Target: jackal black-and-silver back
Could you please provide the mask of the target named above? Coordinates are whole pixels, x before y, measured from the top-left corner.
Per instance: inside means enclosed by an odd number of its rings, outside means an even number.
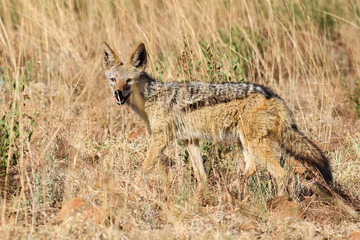
[[[145,97],[150,101],[155,101],[160,100],[175,110],[193,110],[199,107],[232,101],[233,100],[242,99],[253,93],[261,93],[265,98],[279,97],[267,88],[260,85],[249,83],[240,82],[234,83],[227,82],[223,83],[187,82],[189,83],[175,82],[170,82],[166,83],[154,81],[149,83],[145,91]]]

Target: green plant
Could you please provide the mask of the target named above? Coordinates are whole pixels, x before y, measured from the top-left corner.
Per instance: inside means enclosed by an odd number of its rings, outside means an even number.
[[[229,163],[233,163],[233,159],[231,157],[231,161],[227,161],[228,158],[230,158],[229,153],[233,152],[235,149],[235,147],[230,145],[226,145],[218,143],[209,142],[205,141],[202,146],[202,154],[204,162],[204,165],[208,176],[214,170],[218,171],[221,175],[225,176],[227,172],[234,170],[233,166],[229,166]]]
[[[249,69],[250,63],[254,62],[256,57],[263,57],[263,55],[266,50],[267,44],[267,40],[258,30],[254,30],[247,27],[234,26],[234,27],[219,31],[219,35],[222,42],[224,43],[232,49],[232,51],[227,52],[226,57],[231,63],[231,67],[230,71],[233,75],[232,78],[240,79],[247,78],[251,77],[251,69]],[[217,54],[221,56],[221,53]],[[256,56],[259,54],[261,56]]]
[[[200,80],[201,79],[197,79],[197,74],[195,73],[199,70],[200,64],[199,60],[194,63],[194,57],[192,52],[184,40],[184,49],[182,53],[178,58],[176,64],[176,68],[179,74],[178,76],[182,78],[182,80],[187,82],[190,81]]]
[[[331,5],[325,2],[317,1],[311,1],[307,0],[299,3],[292,3],[277,5],[276,8],[279,19],[285,20],[282,24],[295,24],[297,29],[302,29],[306,26],[309,21],[315,26],[319,33],[328,39],[331,39],[335,37],[338,29],[337,17],[344,18],[344,12],[342,8],[342,2],[335,0]],[[294,22],[289,22],[286,17],[289,12],[295,20]]]
[[[360,118],[360,80],[357,78],[355,82],[355,87],[353,91],[351,92],[350,97],[350,101],[354,104],[358,118]]]
[[[257,203],[265,206],[268,201],[269,200],[273,197],[276,196],[276,186],[268,173],[264,171],[259,171],[261,172],[257,172],[248,179],[248,187],[249,189],[252,193],[251,198],[254,203]]]
[[[31,141],[34,129],[35,119],[37,115],[36,111],[33,112],[32,117],[20,111],[20,106],[26,100],[22,93],[24,92],[25,88],[25,82],[29,82],[31,80],[32,76],[33,61],[29,59],[26,63],[23,73],[16,82],[11,76],[6,77],[10,80],[10,91],[13,92],[18,91],[22,97],[21,98],[20,102],[9,101],[7,111],[5,111],[1,117],[0,122],[0,174],[3,174],[4,170],[9,166],[14,166],[17,164],[22,152],[26,150],[27,142]],[[21,123],[25,123],[25,119],[29,119],[29,125],[21,127]],[[3,74],[1,78],[5,81],[6,76]]]
[[[360,118],[360,79],[358,78],[356,78],[354,83],[354,87],[351,87],[349,81],[346,81],[340,74],[339,80],[342,86],[347,94],[348,98],[347,101],[351,103],[354,107],[355,108],[355,112],[358,118]]]
[[[21,132],[19,121],[19,116],[20,114],[16,109],[15,112],[11,112],[8,114],[3,116],[0,120],[0,172],[7,168],[7,162],[8,156],[10,160],[9,162],[9,166],[14,166],[16,165],[21,154],[21,149],[20,145],[26,146],[25,142],[30,142],[33,134],[34,126],[35,121],[34,120],[37,114],[35,112],[33,117],[26,116],[30,118],[30,128],[26,129],[23,133],[23,139],[20,138],[20,130]],[[10,123],[10,119],[14,116],[14,123],[11,129]],[[11,138],[11,132],[13,132],[13,136]],[[10,104],[10,110],[12,105]],[[9,157],[9,153],[12,155]],[[25,116],[25,114],[22,115]]]

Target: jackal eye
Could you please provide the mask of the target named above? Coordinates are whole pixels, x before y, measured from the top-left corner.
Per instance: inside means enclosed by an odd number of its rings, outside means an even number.
[[[126,83],[130,83],[132,80],[133,79],[129,78],[126,80]]]
[[[111,82],[116,82],[116,78],[113,77],[111,78],[110,79]]]

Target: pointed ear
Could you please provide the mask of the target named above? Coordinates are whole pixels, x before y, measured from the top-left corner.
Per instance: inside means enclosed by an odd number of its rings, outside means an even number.
[[[142,42],[136,49],[132,55],[131,54],[130,61],[131,65],[132,65],[137,68],[145,69],[147,64],[147,53],[145,47],[145,46]]]
[[[104,42],[103,47],[103,65],[105,69],[111,68],[112,66],[119,65],[121,62],[118,56],[117,55],[110,47],[106,42]]]

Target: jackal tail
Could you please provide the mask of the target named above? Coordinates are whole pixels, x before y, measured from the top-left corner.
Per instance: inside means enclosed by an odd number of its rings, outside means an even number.
[[[308,164],[320,173],[324,179],[328,184],[332,184],[333,178],[331,169],[329,161],[320,149],[297,129],[290,116],[285,116],[281,119],[279,136],[279,140],[283,147],[293,155],[297,159]]]
[[[280,114],[280,126],[278,137],[280,142],[285,149],[291,153],[294,157],[303,162],[305,162],[321,174],[326,183],[326,184],[319,182],[318,188],[313,189],[331,202],[340,207],[344,211],[354,218],[360,221],[359,209],[360,211],[360,203],[358,200],[354,200],[350,195],[341,189],[337,183],[334,183],[329,161],[319,148],[298,130],[292,119],[289,111],[285,111],[286,114]],[[283,104],[284,109],[281,110],[287,110]],[[280,112],[284,113],[284,111]]]

